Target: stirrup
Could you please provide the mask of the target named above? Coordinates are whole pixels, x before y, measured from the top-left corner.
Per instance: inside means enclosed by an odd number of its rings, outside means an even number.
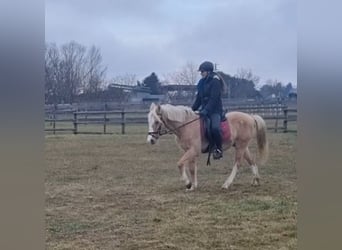
[[[217,160],[223,157],[222,152],[220,149],[215,149],[213,153],[213,159]]]

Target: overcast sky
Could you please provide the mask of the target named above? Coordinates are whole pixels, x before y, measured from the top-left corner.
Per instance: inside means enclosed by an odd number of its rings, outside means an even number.
[[[138,81],[155,72],[161,80],[165,74],[177,71],[188,62],[198,65],[204,60],[208,60],[218,64],[218,69],[233,76],[239,68],[251,69],[253,73],[261,78],[261,84],[269,79],[278,80],[285,84],[291,82],[297,86],[297,36],[296,23],[297,1],[291,0],[162,0],[46,0],[46,12],[45,16],[46,42],[54,42],[58,45],[69,42],[73,40],[86,46],[94,45],[100,48],[103,58],[104,64],[108,66],[107,78],[128,73],[137,75]]]

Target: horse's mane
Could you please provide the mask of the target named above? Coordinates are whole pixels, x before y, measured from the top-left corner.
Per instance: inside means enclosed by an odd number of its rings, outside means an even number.
[[[188,120],[192,118],[196,118],[196,116],[195,114],[190,107],[179,105],[176,106],[168,104],[164,104],[162,105],[161,106],[161,112],[164,118],[166,118],[171,121],[175,121],[177,122],[184,123],[188,121]]]

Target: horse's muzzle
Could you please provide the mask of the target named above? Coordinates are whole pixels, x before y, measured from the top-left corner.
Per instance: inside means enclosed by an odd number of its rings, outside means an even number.
[[[156,142],[157,141],[153,135],[148,135],[147,139],[147,143],[154,145]]]

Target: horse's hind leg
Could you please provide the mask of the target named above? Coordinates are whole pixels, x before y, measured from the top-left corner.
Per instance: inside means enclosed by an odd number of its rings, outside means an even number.
[[[222,188],[226,189],[230,186],[234,179],[236,175],[238,168],[241,164],[242,159],[244,154],[245,148],[245,147],[241,148],[236,148],[235,158],[235,162],[231,173],[230,175],[225,182],[222,187]]]
[[[258,172],[258,168],[255,162],[252,158],[249,150],[247,146],[245,153],[244,152],[244,157],[250,166],[253,174],[252,185],[255,186],[259,185],[260,183],[259,181],[260,177]]]

